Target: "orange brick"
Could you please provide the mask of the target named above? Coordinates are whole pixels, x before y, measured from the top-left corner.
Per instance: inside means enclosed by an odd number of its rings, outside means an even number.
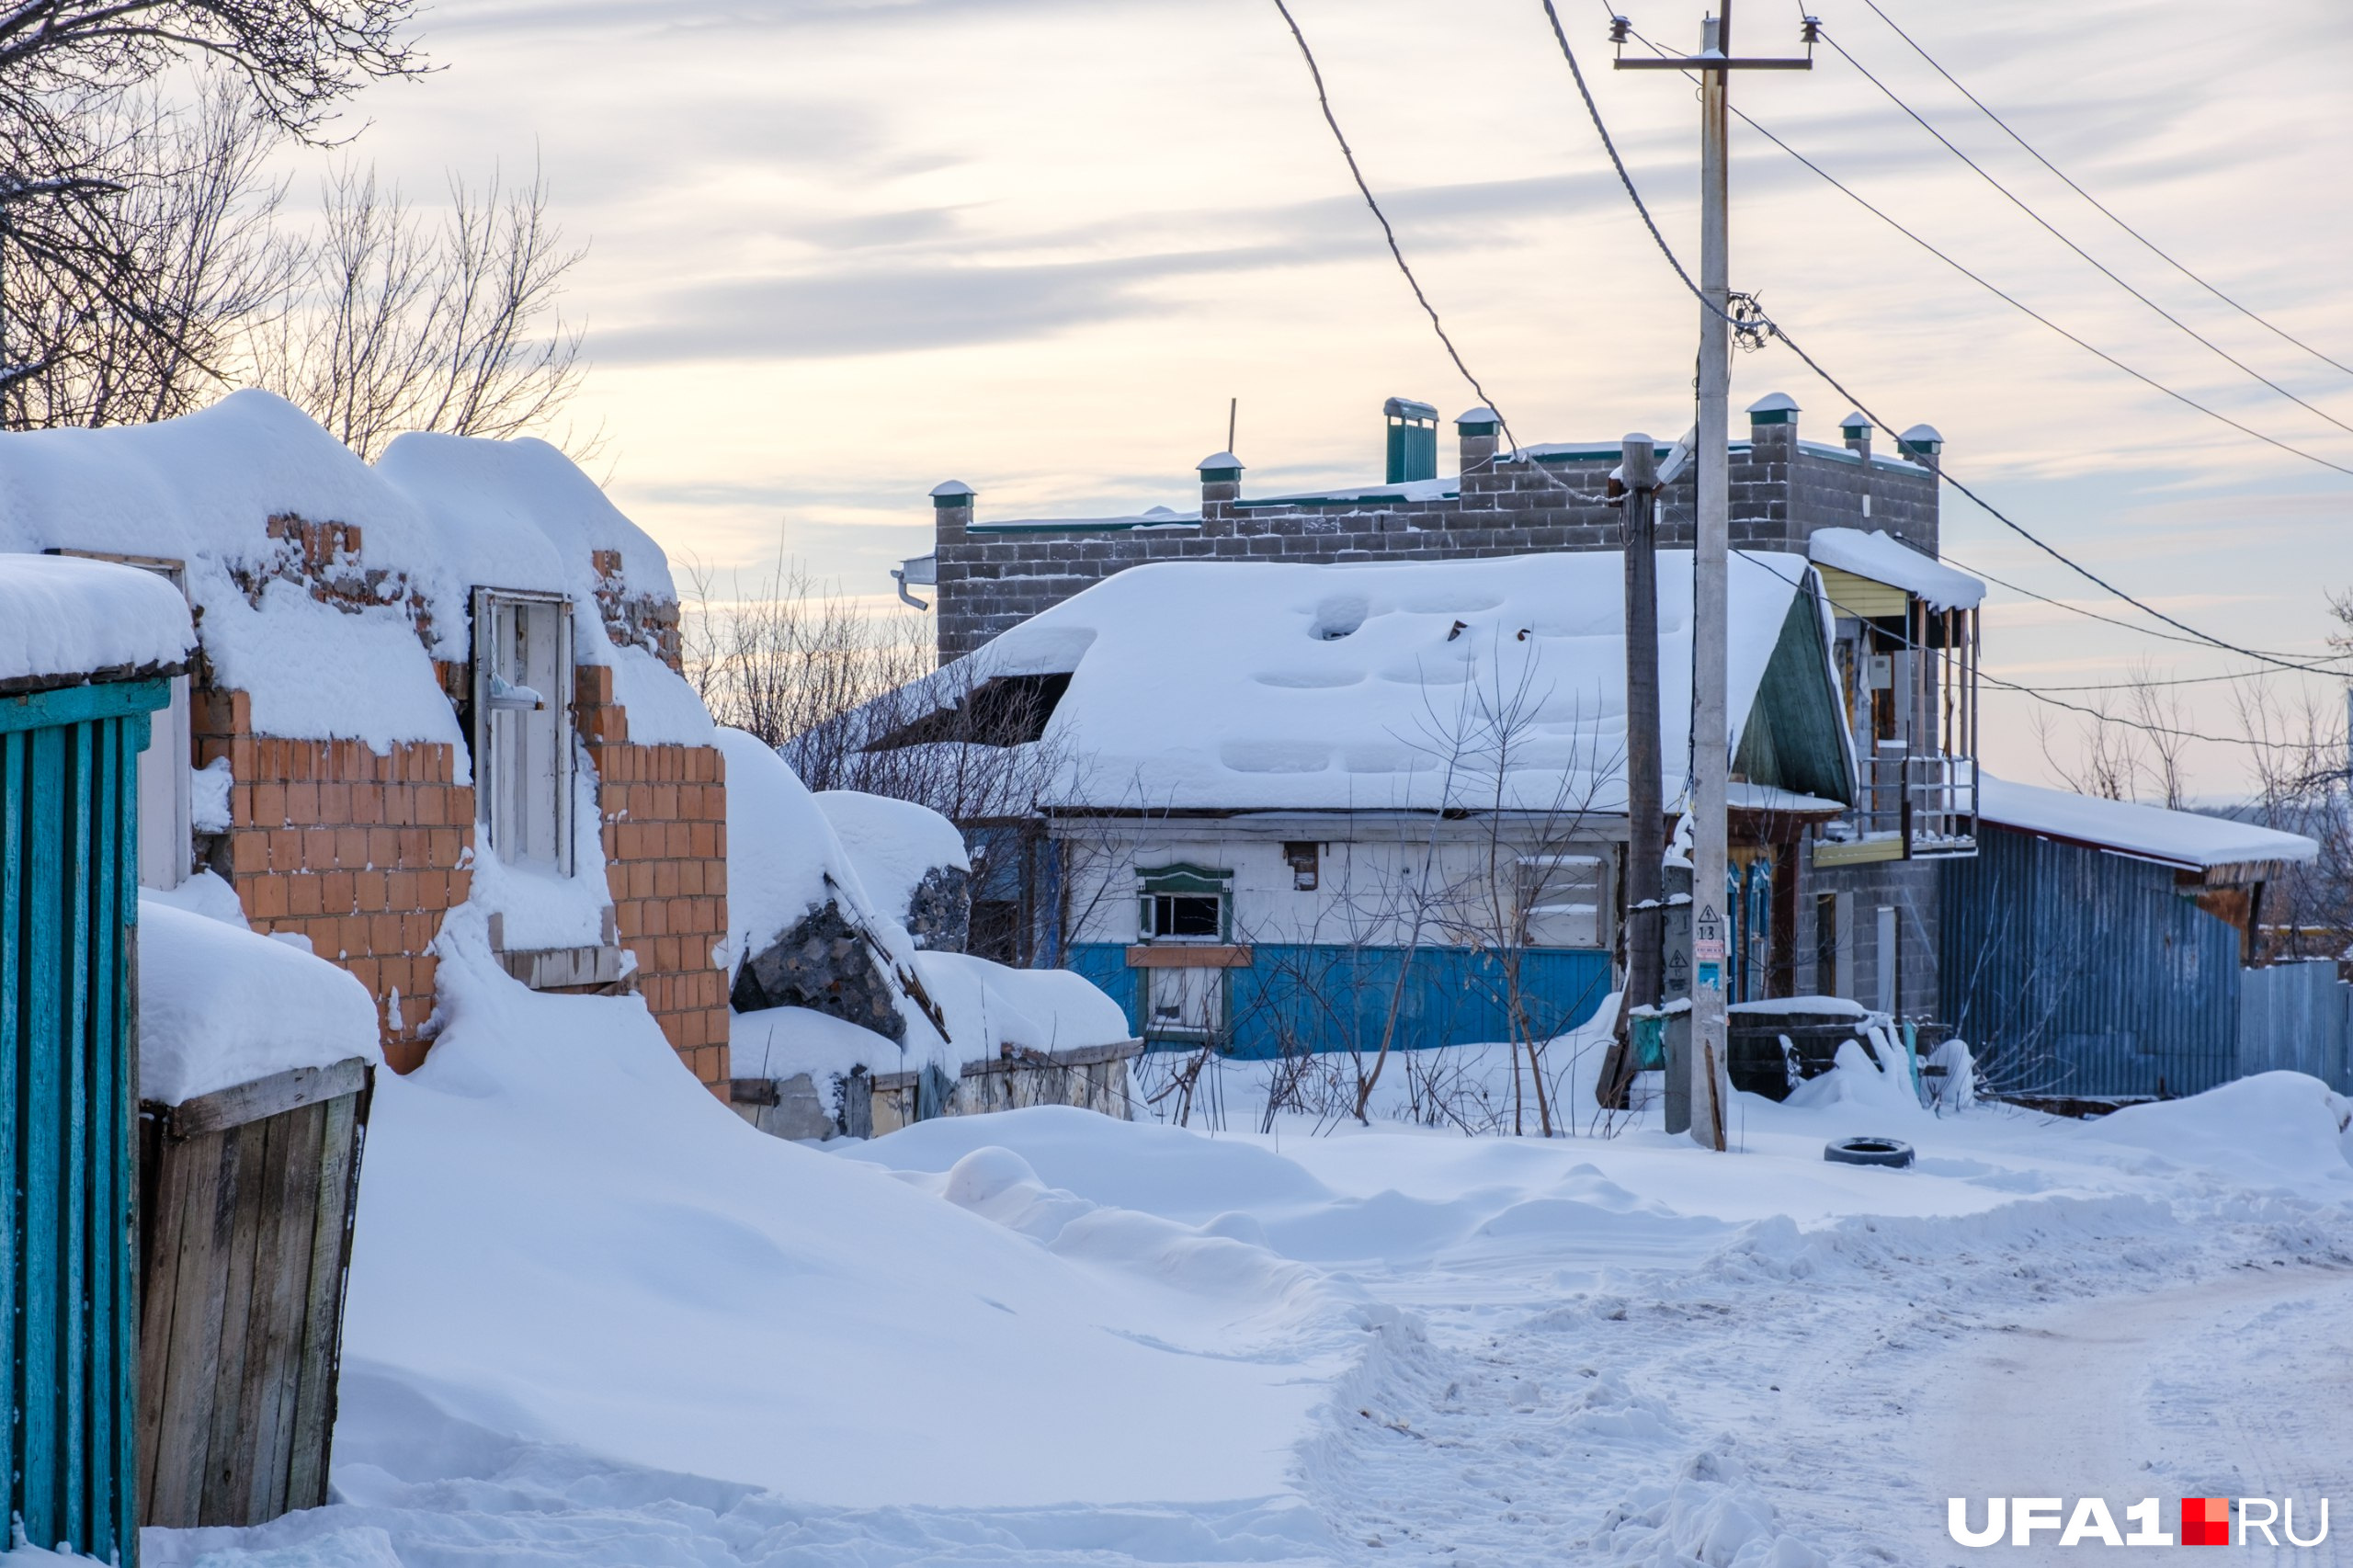
[[[266,872],[269,863],[268,846],[266,835],[256,833],[237,833],[231,835],[230,855],[232,870],[241,875]]]
[[[354,830],[363,835],[365,859],[368,864],[379,868],[389,868],[401,863],[398,843],[398,830],[384,826]]]
[[[470,895],[472,870],[453,869],[448,873],[448,888],[446,902],[440,907],[447,908],[465,902]]]
[[[426,864],[438,868],[455,867],[462,844],[459,830],[448,827],[429,829],[429,846]]]
[[[252,880],[241,890],[249,919],[275,919],[290,914],[289,883],[286,878],[262,877]]]
[[[420,912],[410,912],[400,915],[400,945],[403,950],[412,953],[422,952],[434,939],[438,922],[435,915]]]
[[[381,870],[368,869],[354,873],[354,908],[363,912],[379,912],[390,908],[388,895],[388,873]]]
[[[366,865],[369,859],[367,830],[339,826],[333,830],[333,857],[336,864],[357,869]]]
[[[407,950],[401,915],[379,913],[365,917],[366,935],[364,940],[368,951],[380,954],[400,953]]]
[[[334,869],[318,874],[324,914],[330,915],[347,915],[357,907],[355,884],[358,873],[348,870]]]
[[[348,784],[331,779],[316,785],[318,821],[341,826],[353,822],[352,788]]]
[[[385,874],[384,907],[399,911],[413,911],[421,908],[419,883],[420,872],[407,869],[395,869]]]

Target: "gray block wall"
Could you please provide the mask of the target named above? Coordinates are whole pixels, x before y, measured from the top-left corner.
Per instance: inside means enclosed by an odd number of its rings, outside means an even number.
[[[1204,483],[1201,520],[1178,524],[992,527],[976,520],[971,494],[939,495],[935,510],[938,651],[943,660],[957,657],[1114,573],[1148,562],[1199,560],[1331,562],[1378,560],[1442,560],[1620,548],[1620,514],[1606,503],[1607,476],[1618,460],[1608,449],[1566,451],[1522,460],[1497,460],[1494,436],[1462,433],[1458,494],[1442,500],[1406,501],[1370,486],[1358,500],[1256,503],[1242,500],[1234,482]],[[1934,469],[1924,462],[1802,444],[1795,422],[1756,425],[1730,454],[1731,541],[1735,548],[1802,551],[1812,532],[1823,527],[1879,528],[1932,556],[1938,549],[1938,483]],[[1660,515],[1659,541],[1668,548],[1689,548],[1694,526],[1694,481],[1688,473],[1665,494]]]

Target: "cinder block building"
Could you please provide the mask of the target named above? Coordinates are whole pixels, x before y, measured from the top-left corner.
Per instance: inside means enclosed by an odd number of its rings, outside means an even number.
[[[1859,798],[1847,812],[1736,865],[1727,902],[1759,947],[1759,995],[1841,994],[1909,1017],[1932,1018],[1938,1007],[1936,859],[1974,853],[1977,607],[1984,586],[1938,563],[1940,434],[1920,424],[1884,445],[1859,414],[1842,420],[1835,443],[1803,439],[1796,401],[1778,392],[1751,404],[1747,435],[1728,446],[1733,548],[1810,559],[1835,621],[1833,644],[1855,759]],[[935,552],[901,569],[901,583],[933,584],[941,660],[984,654],[990,641],[1110,575],[1148,562],[1202,561],[1335,563],[1449,560],[1621,549],[1623,524],[1608,494],[1620,441],[1501,447],[1501,423],[1491,409],[1473,408],[1455,420],[1457,472],[1438,474],[1438,413],[1431,404],[1393,397],[1383,406],[1383,482],[1317,493],[1246,495],[1242,460],[1222,451],[1199,464],[1199,506],[1108,517],[991,518],[972,485],[953,480],[934,490]],[[1665,550],[1693,544],[1696,472],[1685,463],[1659,501],[1658,544]],[[1677,450],[1660,446],[1664,468],[1678,467]]]
[[[356,975],[377,1001],[387,1062],[405,1072],[424,1060],[436,995],[436,941],[453,915],[479,913],[507,971],[538,990],[641,994],[684,1062],[722,1098],[729,1080],[725,774],[712,723],[679,672],[677,603],[661,551],[559,452],[543,443],[406,436],[368,465],[279,399],[243,392],[198,415],[157,426],[0,437],[0,551],[61,552],[118,560],[167,576],[189,599],[200,645],[141,761],[142,881],[198,902],[228,891],[253,928],[298,940]]]

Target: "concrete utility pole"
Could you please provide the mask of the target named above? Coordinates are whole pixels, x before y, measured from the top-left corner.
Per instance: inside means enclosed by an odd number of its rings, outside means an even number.
[[[1625,891],[1628,914],[1628,1004],[1631,1008],[1656,1008],[1661,1002],[1662,864],[1665,849],[1665,813],[1661,749],[1655,545],[1655,500],[1658,476],[1654,442],[1646,433],[1624,437],[1622,455],[1626,682],[1627,785],[1629,840]]]
[[[1700,54],[1690,59],[1618,59],[1618,68],[1698,71],[1702,89],[1700,292],[1702,307],[1697,416],[1697,531],[1695,558],[1693,745],[1689,799],[1695,831],[1692,858],[1693,978],[1689,1060],[1691,1137],[1707,1148],[1726,1149],[1729,1092],[1725,979],[1728,934],[1726,799],[1729,780],[1730,734],[1727,711],[1729,310],[1728,257],[1728,84],[1734,68],[1808,69],[1810,59],[1739,59],[1732,54],[1732,0],[1720,0],[1722,14],[1704,20]]]

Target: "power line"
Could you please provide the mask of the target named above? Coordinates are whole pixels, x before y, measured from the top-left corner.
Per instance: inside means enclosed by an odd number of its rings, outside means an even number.
[[[1353,151],[1336,119],[1315,56],[1284,0],[1272,0],[1292,35],[1313,79],[1321,111],[1340,149],[1358,188],[1381,228],[1391,255],[1452,362],[1486,408],[1495,411],[1503,434],[1515,449],[1518,444],[1498,407],[1485,392],[1448,334],[1437,310],[1432,305],[1403,253],[1392,226],[1366,180]]]
[[[1818,35],[1882,95],[2024,214],[2107,278],[2179,331],[2255,381],[2349,435],[2353,427],[2228,352],[2109,267],[2045,218],[1946,136],[1852,55],[1835,36],[1823,29]]]
[[[2353,478],[2353,469],[2265,433],[2172,388],[2085,339],[1979,274],[1868,199],[1793,147],[1735,105],[1731,111],[1745,125],[1880,221],[1974,284],[2041,325],[2154,391],[2245,435],[2336,473]],[[1637,32],[1631,35],[1658,56],[1670,52]]]
[[[1983,510],[2031,544],[2094,585],[2154,619],[2172,627],[2200,641],[2228,652],[2286,668],[2305,668],[2265,653],[2227,642],[2213,637],[2136,598],[2075,561],[2002,512],[1953,475],[1940,463],[1937,472],[1943,482],[1951,485]],[[1622,161],[1619,159],[1613,141],[1608,137],[1601,118],[1589,92],[1586,91],[1582,73],[1560,20],[1552,0],[1539,0],[1552,24],[1552,30],[1561,51],[1579,85],[1589,113],[1620,174],[1621,181],[1629,196],[1642,213],[1654,238],[1658,238],[1661,248],[1667,251],[1668,258],[1675,266],[1675,271],[1684,286],[1706,305],[1705,296],[1700,294],[1680,265],[1674,257],[1649,215],[1647,208],[1631,179],[1624,171]],[[1869,404],[1845,386],[1825,368],[1816,360],[1778,323],[1764,315],[1751,299],[1748,306],[1756,313],[1749,324],[1751,328],[1780,341],[1827,385],[1882,428],[1889,428],[1887,422],[1870,409]],[[2353,477],[2353,469],[2347,469],[2315,457],[2312,460]],[[1651,48],[1654,53],[1663,55],[1666,52],[1640,35],[1634,34],[1645,46]],[[1741,119],[1762,131],[1764,128],[1756,126],[1756,121],[1734,108],[1733,113],[1740,115]],[[1779,145],[1797,155],[1768,132],[1763,132]],[[2180,396],[2151,380],[2150,384],[2168,392],[2168,395]],[[1802,156],[1800,160],[1818,173],[1823,172]],[[2273,439],[2250,430],[2249,434],[2258,435],[2259,438],[2269,440]],[[2294,451],[2293,448],[2285,448],[2284,444],[2273,440],[2272,444],[2283,446],[2284,449]],[[2110,363],[2118,363],[2120,368],[2130,369],[2111,359]],[[2237,424],[2217,414],[2228,423]],[[2203,406],[2191,403],[2192,407]],[[2181,398],[2185,402],[2191,402],[2186,398]]]
[[[2040,165],[2092,207],[2162,260],[2211,294],[2294,347],[2336,369],[2353,376],[2352,369],[2282,329],[2213,284],[2172,256],[2102,202],[2054,164],[1937,61],[1915,39],[1889,17],[1874,0],[1863,2],[1925,62]]]
[[[2211,647],[2205,638],[2181,636],[2102,614],[2069,601],[2054,598],[2007,581],[1942,551],[1941,557],[1947,563],[1994,585],[2065,611],[2152,638],[2191,646]],[[2324,655],[2282,654],[2273,656],[2279,661],[2309,656],[2316,662],[2289,667],[2310,673],[2341,676],[2346,672],[2329,666],[2353,659],[2353,654]]]

